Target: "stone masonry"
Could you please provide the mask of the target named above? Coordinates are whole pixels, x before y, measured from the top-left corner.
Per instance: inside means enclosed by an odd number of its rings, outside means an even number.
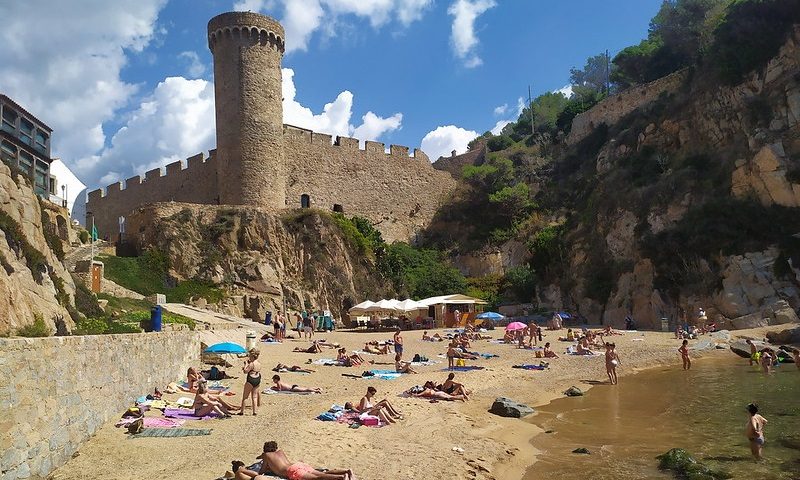
[[[138,176],[88,193],[87,225],[94,219],[101,237],[118,240],[119,218],[146,204],[168,201],[206,204],[246,205],[277,210],[310,207],[366,217],[375,224],[387,240],[409,240],[430,221],[442,200],[455,187],[455,180],[445,172],[434,169],[426,155],[417,149],[410,157],[408,147],[391,145],[387,153],[383,143],[366,141],[361,149],[357,139],[319,134],[282,123],[281,64],[285,41],[283,28],[275,19],[249,12],[230,12],[215,17],[208,23],[208,43],[214,59],[217,147],[204,159],[202,154],[166,166],[166,176],[158,168],[147,172],[144,179]]]
[[[33,338],[0,339],[0,413],[0,478],[7,480],[30,478],[44,478],[54,469],[64,464],[85,440],[94,434],[106,421],[120,416],[137,397],[181,378],[191,364],[199,360],[200,344],[195,332],[163,332],[165,333]]]

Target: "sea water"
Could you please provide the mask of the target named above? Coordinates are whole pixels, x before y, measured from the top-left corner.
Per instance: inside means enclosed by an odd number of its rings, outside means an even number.
[[[537,436],[532,444],[543,453],[524,478],[528,480],[544,478],[577,478],[610,479],[674,478],[670,473],[658,471],[656,456],[676,447],[683,448],[709,467],[726,469],[737,479],[800,479],[800,372],[794,364],[782,364],[770,376],[732,354],[724,357],[696,360],[689,371],[683,371],[680,366],[654,369],[621,378],[618,385],[597,385],[584,396],[559,399],[537,410],[537,414],[527,420],[550,432]],[[752,457],[744,430],[749,417],[745,406],[751,402],[758,404],[762,415],[767,419],[764,461],[756,462]],[[590,455],[570,453],[578,447],[588,448]]]

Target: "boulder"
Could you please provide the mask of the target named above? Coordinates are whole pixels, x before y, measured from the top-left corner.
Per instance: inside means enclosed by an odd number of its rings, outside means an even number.
[[[573,450],[572,453],[579,454],[591,454],[591,453],[588,449],[584,447],[580,447]]]
[[[730,348],[732,352],[744,358],[750,358],[750,347],[745,340],[738,340],[730,344]],[[762,341],[752,340],[752,342],[756,347],[757,350],[760,350],[769,346],[768,344]]]
[[[759,312],[742,316],[731,320],[730,323],[734,329],[749,329],[763,327],[769,325],[769,318],[766,318]]]
[[[563,393],[567,396],[573,397],[576,396],[583,396],[584,394],[578,387],[572,386]]]
[[[786,329],[779,332],[767,332],[766,336],[770,343],[775,344],[793,344],[800,343],[800,327],[794,327],[796,328]]]
[[[665,470],[671,470],[677,478],[681,478],[689,480],[706,480],[729,479],[734,477],[727,472],[722,470],[714,470],[700,463],[685,450],[678,448],[673,448],[667,452],[656,457],[659,461],[658,469]]]
[[[732,338],[731,333],[727,330],[722,330],[709,334],[709,337],[720,343],[729,343]]]
[[[531,414],[535,412],[534,409],[528,406],[503,397],[496,398],[489,411],[489,412],[503,417],[520,418]]]

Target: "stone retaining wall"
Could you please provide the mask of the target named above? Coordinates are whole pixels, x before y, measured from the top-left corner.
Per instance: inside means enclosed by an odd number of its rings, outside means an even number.
[[[200,345],[195,332],[169,332],[164,333],[0,339],[0,455],[0,478],[7,480],[44,477],[67,461],[79,447],[107,421],[117,417],[139,396],[181,378],[188,367],[199,359]]]

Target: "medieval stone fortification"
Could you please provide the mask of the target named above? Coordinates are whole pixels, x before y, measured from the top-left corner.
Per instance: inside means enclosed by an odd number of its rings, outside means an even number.
[[[247,205],[278,210],[305,207],[333,210],[370,219],[388,240],[408,240],[429,222],[441,201],[454,187],[453,176],[432,167],[427,155],[416,149],[410,157],[408,147],[391,145],[387,154],[383,143],[367,141],[363,150],[356,139],[326,135],[282,124],[281,61],[284,50],[284,30],[278,22],[268,17],[248,12],[233,12],[216,16],[208,23],[208,43],[214,59],[217,149],[204,158],[202,154],[167,165],[165,176],[160,169],[148,171],[143,180],[139,175],[88,194],[87,225],[94,219],[100,235],[115,240],[120,229],[119,220],[138,207],[155,202],[172,201],[205,204]]]

